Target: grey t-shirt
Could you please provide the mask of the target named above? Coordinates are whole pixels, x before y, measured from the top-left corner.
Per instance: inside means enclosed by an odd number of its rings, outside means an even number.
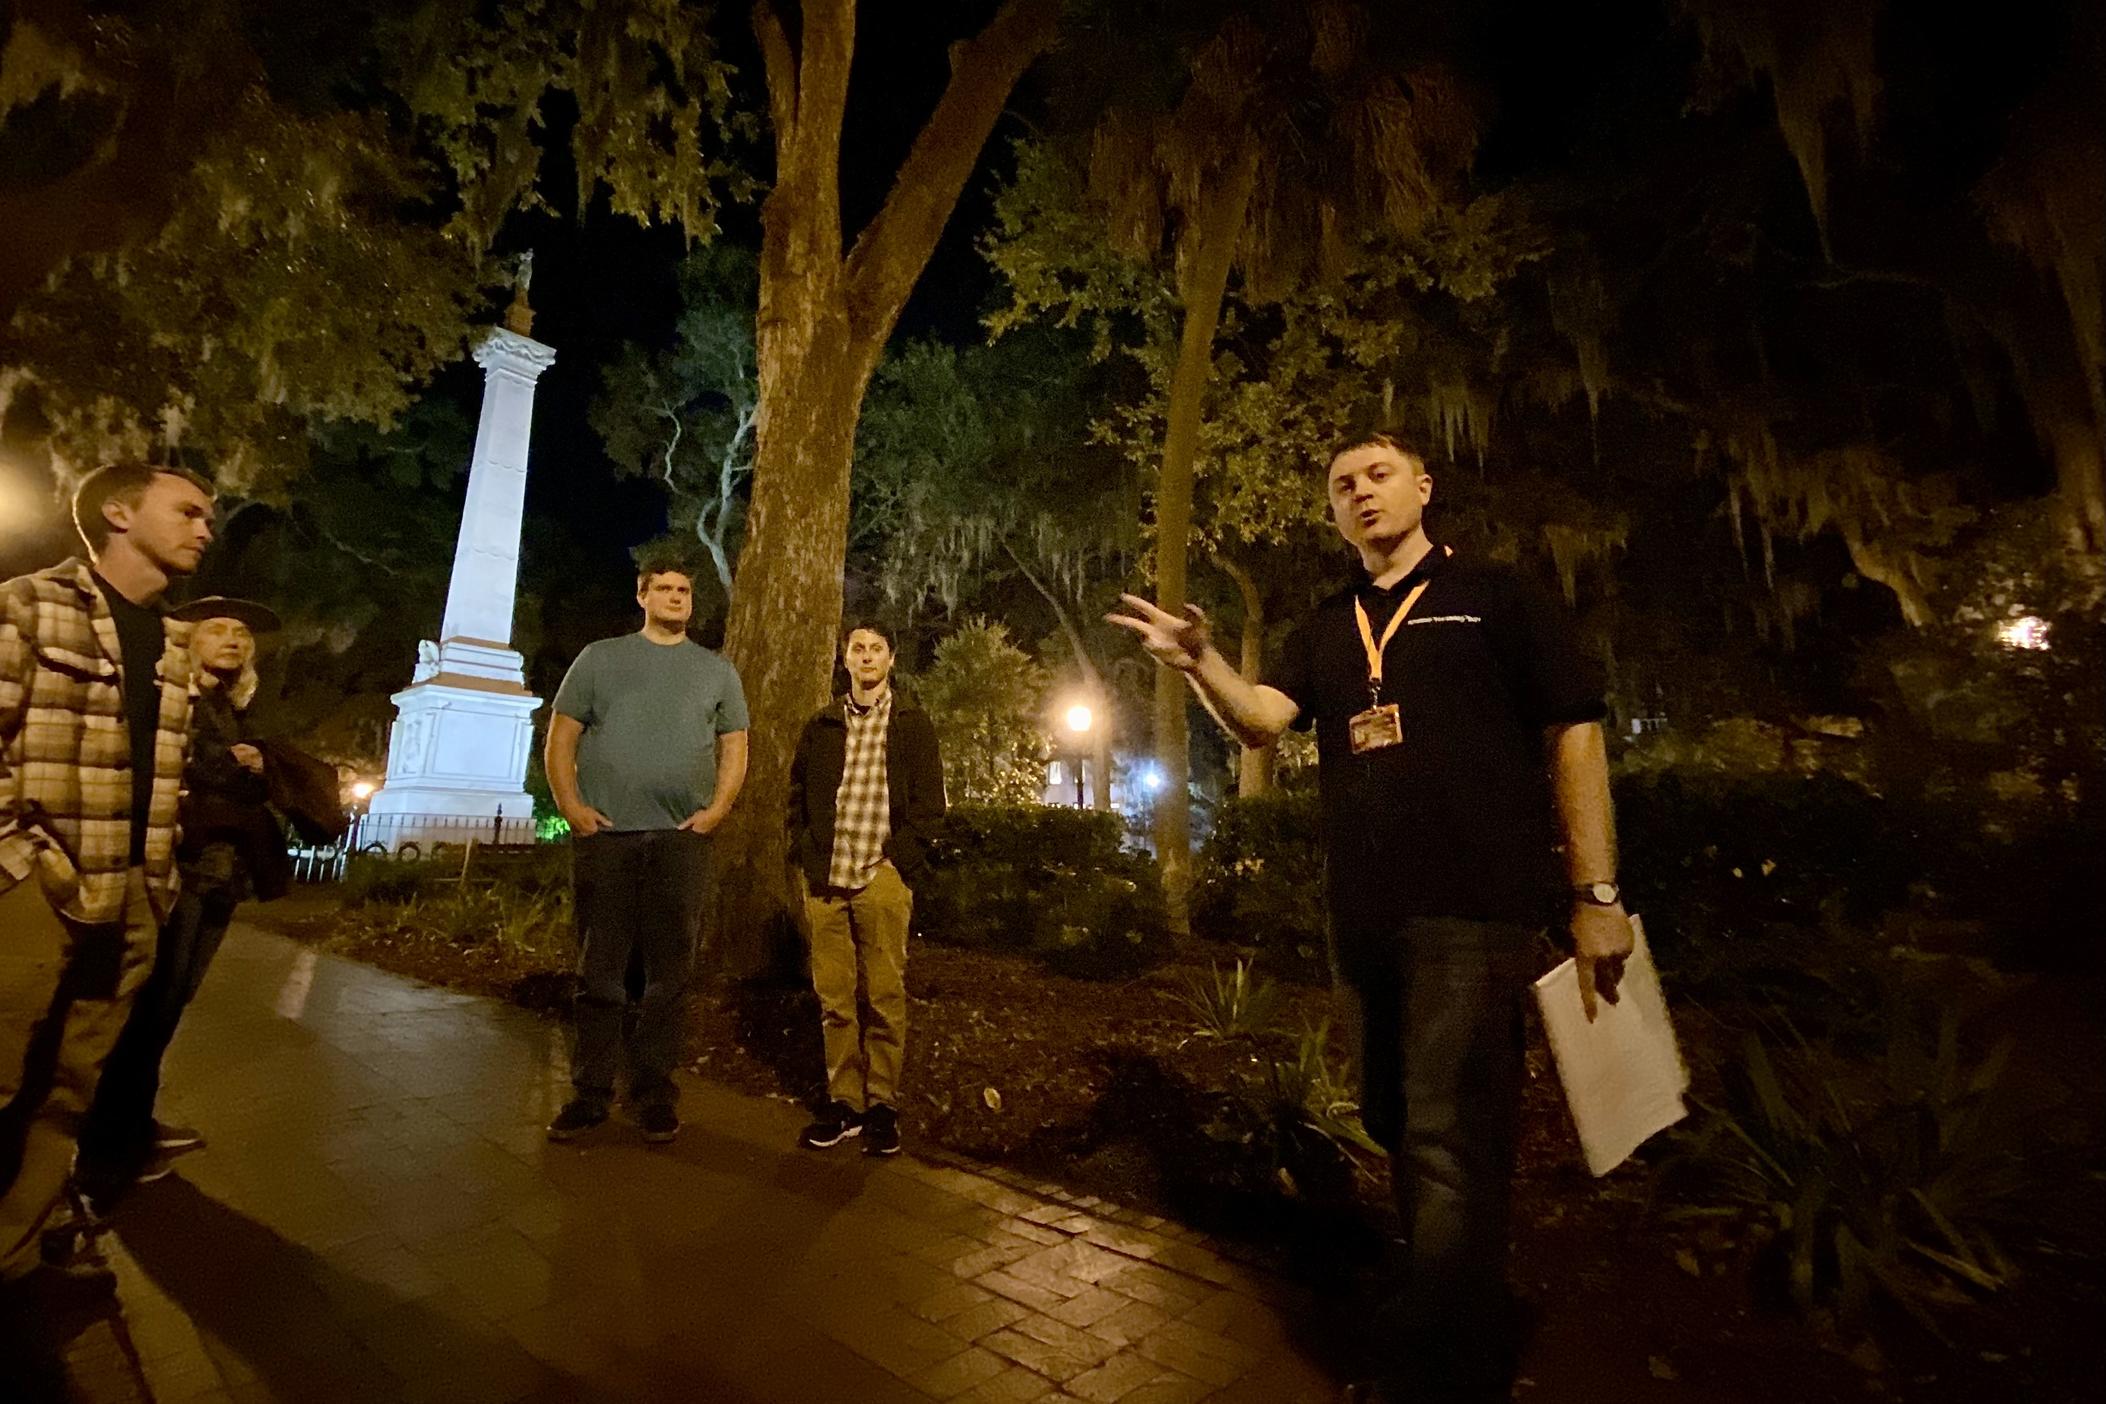
[[[719,734],[747,730],[749,719],[741,681],[728,659],[689,640],[671,645],[656,644],[638,633],[594,642],[577,656],[558,690],[554,710],[584,725],[578,753],[579,786],[583,802],[610,817],[614,830],[672,829],[713,800],[716,784],[716,741]]]

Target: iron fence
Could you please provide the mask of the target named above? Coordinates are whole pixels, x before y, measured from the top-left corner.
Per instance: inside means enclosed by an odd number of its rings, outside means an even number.
[[[404,861],[458,855],[472,844],[516,845],[533,843],[537,836],[532,816],[515,819],[501,815],[487,819],[455,815],[407,814],[356,814],[342,840],[330,846],[294,845],[291,849],[295,882],[327,882],[340,880],[353,854],[388,855]]]

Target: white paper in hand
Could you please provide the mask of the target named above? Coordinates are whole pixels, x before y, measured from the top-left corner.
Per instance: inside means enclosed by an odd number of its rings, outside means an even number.
[[[1576,962],[1570,958],[1535,982],[1535,992],[1558,1071],[1591,1174],[1602,1176],[1626,1160],[1642,1142],[1686,1116],[1683,1095],[1689,1084],[1640,919],[1631,917],[1635,943],[1618,989],[1619,1003],[1597,1002],[1597,1019],[1588,1022],[1581,1002]]]

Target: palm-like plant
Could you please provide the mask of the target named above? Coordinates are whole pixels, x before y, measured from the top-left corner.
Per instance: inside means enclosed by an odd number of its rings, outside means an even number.
[[[1194,1016],[1201,1036],[1222,1038],[1247,1037],[1264,1032],[1272,1025],[1283,999],[1278,983],[1257,975],[1254,962],[1238,957],[1228,972],[1213,963],[1205,980],[1193,974],[1175,998]]]
[[[1728,1070],[1726,1098],[1692,1132],[1690,1166],[1708,1172],[1717,1194],[1768,1219],[1785,1262],[1792,1299],[1804,1310],[1831,1304],[1849,1316],[1862,1310],[1873,1294],[1884,1295],[1936,1334],[1931,1307],[1958,1299],[1960,1290],[1994,1294],[2016,1273],[1994,1231],[2011,1227],[2046,1172],[2024,1142],[2004,1072],[2013,1044],[2007,1037],[1976,1061],[1963,1056],[1957,1014],[1946,1010],[1927,1045],[1914,1010],[1899,1009],[1890,1017],[1884,1074],[1869,1088],[1848,1086],[1834,1058],[1794,1035],[1775,1047],[1750,1034],[1740,1064]]]

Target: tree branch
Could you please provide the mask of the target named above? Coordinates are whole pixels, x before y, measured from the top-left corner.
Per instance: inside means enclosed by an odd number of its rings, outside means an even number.
[[[657,408],[671,423],[672,431],[662,453],[662,475],[669,490],[674,487],[674,456],[684,432],[684,427],[678,415],[672,407],[662,404]]]
[[[822,189],[830,202],[838,206],[839,148],[855,40],[856,0],[804,0],[801,6],[800,53],[796,99],[802,173],[816,194]]]
[[[759,0],[752,10],[752,26],[762,54],[779,171],[790,163],[790,147],[796,134],[798,121],[797,64],[787,34],[773,5],[769,0]]]
[[[882,345],[922,272],[997,119],[1021,75],[1055,39],[1061,0],[1009,0],[979,36],[952,48],[952,76],[934,112],[917,137],[880,212],[857,238],[847,261],[847,304],[857,336]]]
[[[756,32],[776,50],[768,65],[772,117],[777,123],[777,177],[762,206],[763,242],[756,336],[762,361],[784,352],[801,361],[807,353],[813,308],[829,299],[842,259],[839,153],[855,30],[854,0],[804,0],[795,59],[788,62],[788,37],[768,41],[762,13],[781,31],[770,0],[763,0],[763,10],[756,12]],[[778,336],[794,327],[789,342],[778,344]]]
[[[1079,629],[1065,604],[1024,561],[1006,537],[1001,540],[1001,548],[1023,577],[1050,605],[1076,659],[1078,667],[1093,686],[1098,684],[1098,670],[1090,657]]]
[[[733,573],[725,540],[729,506],[728,498],[721,498],[714,504],[706,504],[697,517],[696,534],[709,555],[720,582],[728,595],[732,587]],[[712,506],[715,510],[712,523]]]

